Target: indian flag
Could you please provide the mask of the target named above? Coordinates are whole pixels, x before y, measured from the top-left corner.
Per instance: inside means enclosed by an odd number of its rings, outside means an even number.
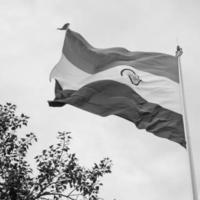
[[[161,53],[143,52],[132,52],[124,48],[119,47],[102,49],[96,48],[92,46],[78,33],[68,29],[66,32],[61,58],[50,74],[50,79],[55,79],[55,100],[49,101],[49,105],[55,107],[63,106],[69,104],[90,112],[101,116],[116,115],[126,119],[134,123],[137,128],[144,129],[160,137],[176,142],[185,147],[186,145],[180,101],[179,73],[178,68],[178,59],[174,56]]]

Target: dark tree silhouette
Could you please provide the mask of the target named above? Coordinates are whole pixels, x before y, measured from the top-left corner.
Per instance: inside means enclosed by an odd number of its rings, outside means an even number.
[[[22,114],[20,116],[16,115],[16,105],[8,103],[5,105],[0,105],[0,200],[59,200],[63,199],[76,200],[95,200],[99,199],[99,190],[102,185],[99,178],[108,173],[111,173],[111,160],[108,158],[103,159],[97,165],[96,162],[90,170],[80,165],[75,153],[71,153],[69,145],[70,145],[71,135],[69,132],[58,132],[58,142],[56,145],[52,145],[47,149],[43,150],[41,154],[36,156],[35,159],[37,166],[37,175],[34,176],[32,169],[26,160],[27,153],[33,141],[37,142],[37,139],[34,133],[30,133],[23,137],[19,137],[15,132],[23,126],[27,126],[28,118],[26,115]]]

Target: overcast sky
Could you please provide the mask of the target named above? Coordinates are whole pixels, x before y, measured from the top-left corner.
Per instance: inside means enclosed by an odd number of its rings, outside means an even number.
[[[184,53],[181,59],[190,132],[191,137],[198,189],[200,189],[200,137],[199,133],[200,105],[199,91],[200,81],[199,77],[200,71],[199,47],[200,41],[200,0],[162,0],[141,1],[129,0],[78,0],[0,0],[0,45],[0,61],[1,65],[0,82],[0,103],[11,102],[18,106],[18,112],[23,112],[31,117],[29,125],[24,131],[33,131],[40,141],[32,147],[29,158],[33,164],[32,158],[43,149],[56,142],[57,131],[71,131],[73,139],[72,144],[72,151],[76,152],[82,165],[88,166],[107,156],[113,160],[112,174],[105,177],[103,181],[104,185],[99,195],[106,200],[122,200],[126,199],[153,200],[191,200],[191,187],[187,153],[185,149],[173,142],[159,138],[145,131],[137,130],[132,123],[115,116],[110,116],[105,118],[94,115],[70,106],[59,108],[49,108],[46,101],[54,99],[54,83],[49,83],[49,73],[60,58],[64,36],[64,32],[55,29],[70,21],[72,30],[79,32],[95,47],[103,48],[121,46],[134,51],[149,51],[175,54],[177,40],[183,49]]]

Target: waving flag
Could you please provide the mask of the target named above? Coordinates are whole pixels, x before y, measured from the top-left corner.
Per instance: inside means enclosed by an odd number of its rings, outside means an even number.
[[[140,129],[144,129],[160,137],[165,138],[178,143],[186,147],[180,101],[178,62],[177,57],[161,53],[143,52],[131,52],[124,48],[117,47],[113,48],[101,49],[95,48],[88,43],[80,34],[68,29],[66,33],[61,59],[51,72],[50,79],[56,79],[55,98],[53,101],[49,101],[49,105],[55,107],[63,106],[69,104],[90,112],[101,116],[116,115],[126,119],[132,122]]]

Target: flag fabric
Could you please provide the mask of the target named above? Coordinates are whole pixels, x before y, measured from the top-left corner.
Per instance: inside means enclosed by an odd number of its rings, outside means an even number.
[[[119,116],[132,122],[140,129],[145,129],[159,137],[166,138],[172,141],[176,142],[185,147],[186,145],[180,101],[178,61],[177,57],[168,54],[147,52],[132,52],[124,48],[119,47],[103,49],[95,48],[91,45],[78,33],[68,29],[66,32],[61,58],[50,74],[50,80],[55,78],[55,99],[48,104],[53,107],[60,107],[69,104],[98,115],[103,116],[114,115]]]

